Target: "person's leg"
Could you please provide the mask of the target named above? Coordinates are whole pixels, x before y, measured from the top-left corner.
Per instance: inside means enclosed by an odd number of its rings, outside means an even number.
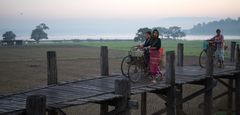
[[[217,64],[219,68],[220,68],[222,64],[221,57],[221,53],[219,48],[217,48],[215,52],[215,55],[218,62]]]
[[[221,67],[224,67],[224,49],[222,47],[220,50],[220,57],[221,63]]]

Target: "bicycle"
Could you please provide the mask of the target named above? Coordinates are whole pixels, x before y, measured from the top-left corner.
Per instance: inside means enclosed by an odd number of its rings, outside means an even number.
[[[142,49],[134,47],[132,47],[128,53],[128,55],[124,57],[121,63],[121,71],[123,76],[124,76],[131,80],[130,81],[134,82],[138,82],[143,76],[148,76],[149,72],[149,69],[145,64],[144,51]],[[160,72],[158,77],[156,78],[158,78],[162,77],[162,73]]]
[[[201,68],[205,68],[206,67],[207,53],[208,48],[211,47],[212,47],[215,53],[216,49],[215,43],[211,40],[205,40],[203,43],[203,49],[200,53],[199,58],[199,65]],[[214,52],[213,58],[213,62],[217,64],[218,64],[218,61],[214,58],[216,57]],[[227,45],[224,45],[224,50],[226,50],[228,48]]]

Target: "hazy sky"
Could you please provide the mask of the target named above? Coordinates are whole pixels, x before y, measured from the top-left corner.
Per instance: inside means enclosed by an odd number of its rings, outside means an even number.
[[[211,19],[217,19],[230,17],[235,18],[240,16],[240,0],[0,0],[0,30],[4,30],[14,28],[19,30],[20,26],[25,25],[30,28],[34,28],[35,25],[39,23],[44,22],[54,27],[58,27],[58,29],[62,27],[66,27],[79,29],[75,25],[81,26],[81,29],[86,29],[90,31],[99,31],[95,28],[99,28],[105,26],[118,28],[117,30],[126,28],[123,26],[125,25],[130,28],[136,28],[142,26],[154,26],[155,21],[159,21],[156,26],[162,23],[158,20],[165,20],[170,17],[203,17]],[[182,28],[189,28],[193,25],[187,22],[189,21],[177,22],[173,22],[173,24],[177,23],[184,25],[188,25]],[[108,31],[109,29],[104,28]],[[164,26],[167,24],[162,24]],[[165,22],[168,23],[172,22]]]

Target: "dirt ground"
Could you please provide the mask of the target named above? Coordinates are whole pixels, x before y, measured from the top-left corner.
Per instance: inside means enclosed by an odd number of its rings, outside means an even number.
[[[99,62],[100,48],[80,47],[29,47],[25,47],[13,48],[0,48],[0,95],[5,95],[8,93],[30,89],[39,86],[47,85],[47,73],[46,52],[52,50],[57,52],[58,77],[59,81],[68,81],[82,79],[86,79],[99,74],[100,67]],[[95,115],[99,114],[99,105],[93,104],[88,104],[81,106],[67,108],[63,110],[69,115],[76,115],[80,114],[85,115]],[[109,59],[110,73],[120,73],[120,64],[121,60],[128,52],[113,50],[109,50]],[[148,94],[147,102],[148,102],[147,110],[149,115],[160,109],[165,107],[165,102],[158,97],[154,94]],[[202,115],[202,109],[199,109],[198,105],[204,100],[202,95],[184,104],[184,111],[191,115]],[[188,85],[184,85],[184,96],[186,96],[197,90],[201,88],[200,86]],[[214,102],[214,107],[219,108],[226,108],[226,96],[215,101]],[[197,57],[187,56],[189,57],[184,57],[184,64],[188,65],[192,64],[197,65],[198,61]],[[227,89],[220,84],[214,89],[214,95],[216,95],[226,90]],[[132,115],[139,115],[141,111],[137,110],[132,110]],[[140,101],[140,95],[136,95],[131,97]]]

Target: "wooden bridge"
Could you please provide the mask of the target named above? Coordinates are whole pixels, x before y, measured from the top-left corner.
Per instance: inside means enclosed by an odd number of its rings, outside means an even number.
[[[224,68],[214,68],[212,56],[213,54],[212,48],[208,50],[207,69],[200,68],[199,66],[183,66],[183,44],[178,44],[177,59],[177,66],[175,66],[175,51],[170,51],[166,53],[166,74],[165,79],[155,84],[150,83],[146,78],[137,83],[130,83],[129,80],[122,76],[117,74],[113,75],[108,75],[108,52],[107,47],[101,47],[101,55],[100,59],[101,65],[101,76],[90,79],[75,81],[61,83],[57,83],[56,53],[51,51],[47,53],[48,61],[48,86],[32,89],[28,91],[11,94],[0,97],[0,114],[7,115],[45,115],[47,110],[49,115],[65,114],[62,110],[63,108],[90,103],[95,103],[100,104],[101,111],[99,115],[130,115],[130,109],[134,109],[138,108],[138,102],[131,100],[131,95],[141,94],[141,115],[146,115],[147,111],[146,109],[147,97],[147,93],[154,93],[162,99],[166,101],[166,107],[161,110],[155,112],[154,115],[158,115],[167,112],[167,115],[184,115],[183,107],[183,103],[188,101],[204,93],[204,115],[213,115],[213,108],[212,106],[213,100],[228,94],[228,110],[229,115],[235,111],[236,115],[240,115],[240,54],[239,45],[237,45],[237,56],[236,63],[232,63],[226,64]],[[204,88],[194,92],[190,95],[185,97],[182,94],[183,90],[182,86],[186,84],[197,85],[203,85]],[[212,96],[213,88],[217,85],[217,81],[226,86],[229,90],[215,97]],[[233,92],[235,92],[235,110],[233,110],[232,103]],[[115,106],[114,110],[108,112],[108,106]],[[229,83],[227,83],[222,79],[229,79]],[[235,87],[232,85],[235,80]]]

